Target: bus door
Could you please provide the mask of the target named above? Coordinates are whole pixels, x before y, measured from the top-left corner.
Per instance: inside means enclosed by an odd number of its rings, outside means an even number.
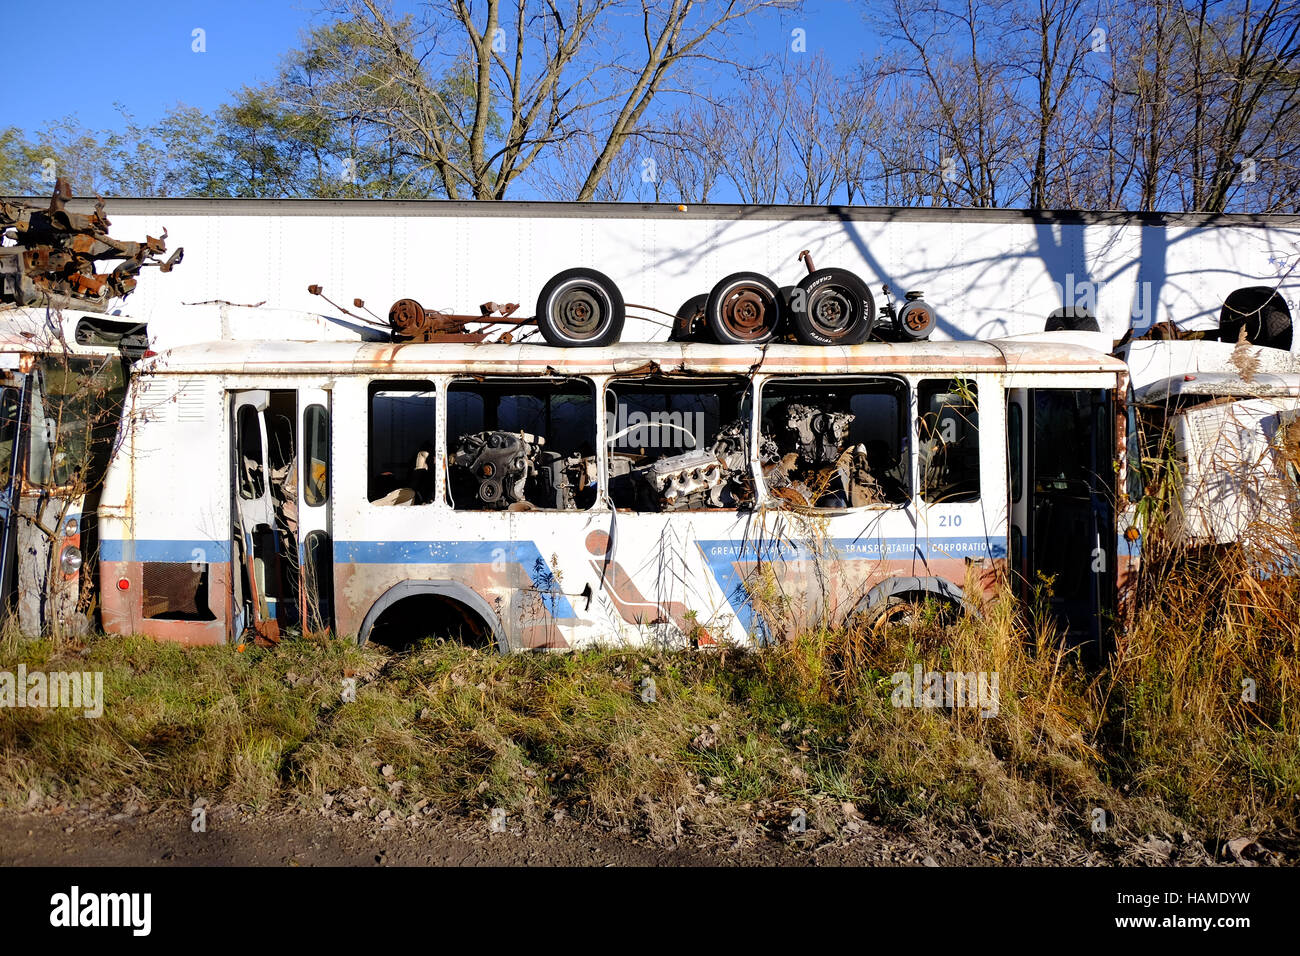
[[[275,540],[275,516],[268,473],[268,431],[266,418],[270,393],[264,389],[235,393],[233,404],[234,509],[232,587],[235,613],[233,633],[236,638],[249,628],[259,637],[273,642],[279,640],[279,626],[275,611],[279,590],[278,586],[280,557]]]
[[[1010,549],[1013,570],[1018,571],[1025,598],[1032,599],[1037,588],[1042,599],[1034,605],[1050,615],[1070,645],[1087,644],[1100,653],[1115,598],[1114,424],[1109,393],[1102,389],[1014,389],[1008,393],[1008,438],[1011,516]]]
[[[253,390],[233,394],[235,501],[234,552],[236,564],[232,578],[238,630],[250,628],[262,639],[275,642],[286,627],[318,632],[331,624],[333,550],[329,518],[330,470],[330,393],[321,389]]]
[[[1009,521],[1008,559],[1012,585],[1018,597],[1025,601],[1030,597],[1027,552],[1029,540],[1027,535],[1030,496],[1025,492],[1028,469],[1027,449],[1029,442],[1029,420],[1028,405],[1033,393],[1027,389],[1007,389],[1007,407],[1006,414],[1007,434]]]
[[[331,411],[329,390],[305,388],[298,390],[297,410],[301,452],[297,469],[298,557],[298,618],[305,632],[324,631],[332,626],[333,570],[333,545],[330,520],[331,504]]]
[[[14,370],[2,370],[0,374],[0,618],[11,606],[16,590],[17,530],[16,526],[22,483],[22,467],[24,456],[20,454],[22,443],[19,439],[22,423],[23,398],[29,377]]]

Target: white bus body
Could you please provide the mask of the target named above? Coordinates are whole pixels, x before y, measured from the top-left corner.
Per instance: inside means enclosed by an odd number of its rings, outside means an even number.
[[[1065,306],[1082,306],[1099,318],[1099,334],[1055,333],[1061,344],[1087,344],[1101,352],[1126,330],[1169,320],[1184,330],[1216,329],[1230,299],[1241,310],[1266,304],[1292,318],[1299,310],[1300,217],[1272,217],[917,209],[696,206],[609,204],[223,200],[116,200],[114,220],[124,230],[158,233],[164,226],[189,257],[165,282],[144,283],[131,298],[132,317],[67,314],[63,323],[72,343],[81,318],[125,325],[148,321],[151,347],[159,350],[208,341],[361,342],[384,337],[361,316],[324,315],[306,286],[318,282],[341,303],[361,295],[380,316],[394,299],[413,295],[436,309],[472,311],[486,299],[518,301],[527,315],[538,290],[556,271],[578,265],[600,268],[619,284],[627,302],[669,311],[731,272],[754,269],[788,285],[804,275],[795,253],[808,249],[819,266],[845,267],[859,274],[876,293],[887,282],[897,294],[919,287],[939,315],[934,341],[1039,336],[1048,316]],[[1232,350],[1219,342],[1132,342],[1121,354],[1147,389],[1164,380],[1172,390],[1204,355]],[[622,339],[663,340],[669,324],[640,320],[633,309]],[[1287,362],[1300,345],[1288,332],[1289,351],[1254,348],[1267,368]],[[1273,446],[1272,414],[1250,418],[1261,432],[1249,440]],[[1210,471],[1206,483],[1188,482],[1185,505],[1193,505],[1199,489],[1223,485]],[[1186,524],[1188,544],[1207,540],[1204,516]],[[1215,539],[1231,538],[1242,522],[1217,520]],[[7,312],[18,324],[44,318],[42,309]],[[1234,392],[1242,400],[1262,399],[1257,382]],[[1121,542],[1122,556],[1135,561],[1141,543]],[[1275,371],[1297,391],[1293,364]],[[1294,407],[1269,396],[1279,415]],[[1284,501],[1275,495],[1270,508],[1280,514]],[[68,576],[69,593],[76,596],[76,575]]]
[[[1095,635],[1112,596],[1117,553],[1113,504],[1115,395],[1127,388],[1123,364],[1111,357],[1079,347],[1025,342],[878,344],[826,349],[776,345],[765,349],[664,343],[563,350],[538,345],[224,343],[180,347],[142,362],[129,395],[120,448],[107,474],[101,507],[102,620],[106,629],[198,644],[227,643],[248,629],[272,638],[283,627],[331,628],[364,641],[405,603],[445,615],[507,650],[575,647],[593,643],[758,642],[802,624],[840,620],[898,597],[962,601],[969,571],[987,589],[1007,570],[1065,569],[1076,590],[1064,611],[1083,638]],[[524,415],[567,465],[581,461],[573,507],[483,510],[465,489],[466,434],[520,433]],[[731,499],[666,512],[641,505],[654,461],[680,464],[678,448],[655,457],[690,417],[637,434],[647,408],[697,407],[704,430],[684,447],[707,448],[726,419],[742,420],[747,449],[729,483]],[[805,433],[792,426],[812,407],[841,410],[842,441],[826,452],[843,484],[814,490],[799,454],[817,455],[829,417]],[[697,464],[674,478],[685,495],[712,479]],[[502,495],[487,467],[471,476],[484,500]],[[1016,435],[1008,446],[1008,410],[1013,407]]]
[[[1274,349],[1207,341],[1132,341],[1118,352],[1130,369],[1133,438],[1151,455],[1159,454],[1164,431],[1170,431],[1172,457],[1179,482],[1166,532],[1172,544],[1191,547],[1244,544],[1269,565],[1294,556],[1300,487],[1300,356]],[[1141,490],[1132,487],[1128,497],[1136,502]]]

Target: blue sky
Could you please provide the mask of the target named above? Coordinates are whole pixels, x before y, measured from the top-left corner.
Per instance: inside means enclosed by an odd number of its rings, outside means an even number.
[[[114,104],[121,103],[141,122],[152,123],[178,101],[210,111],[226,99],[231,90],[273,78],[280,56],[296,45],[301,31],[320,20],[316,0],[182,0],[137,2],[111,9],[100,1],[65,0],[57,5],[59,23],[79,25],[56,40],[49,3],[12,3],[5,10],[5,36],[25,39],[12,49],[31,66],[48,42],[61,47],[60,59],[74,57],[82,62],[77,70],[57,67],[39,74],[38,95],[6,97],[0,126],[16,126],[31,131],[71,113],[84,125],[97,130],[122,125]],[[824,51],[838,69],[849,70],[874,41],[862,17],[870,5],[864,0],[808,0],[803,13],[765,17],[755,37],[746,37],[745,46],[757,43],[760,52],[785,50],[794,27],[806,30],[808,52]],[[205,30],[206,53],[191,50],[195,28]],[[414,4],[398,0],[403,9]]]
[[[64,57],[74,55],[82,61],[78,69],[53,69],[39,76],[40,96],[8,97],[0,123],[30,130],[74,112],[83,124],[95,129],[121,125],[113,103],[120,102],[142,121],[151,123],[178,101],[209,110],[220,104],[231,89],[273,77],[279,56],[295,44],[315,5],[303,0],[230,0],[211,2],[149,0],[114,9],[84,0],[66,0],[58,6],[60,23],[84,25],[59,41]],[[42,3],[14,3],[5,12],[8,37],[26,37],[33,45],[52,35],[51,7]],[[206,30],[206,53],[192,52],[192,30]]]

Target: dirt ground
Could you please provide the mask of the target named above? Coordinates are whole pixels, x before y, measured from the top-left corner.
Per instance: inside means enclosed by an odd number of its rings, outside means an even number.
[[[526,828],[507,826],[505,832],[491,832],[486,822],[454,818],[421,821],[421,826],[377,826],[369,821],[337,820],[306,813],[274,813],[252,816],[227,809],[209,813],[206,833],[191,832],[189,817],[163,811],[121,819],[82,813],[0,813],[0,866],[45,865],[92,866],[104,865],[505,866],[706,866],[864,864],[923,865],[901,840],[888,844],[863,833],[861,839],[804,848],[784,845],[774,840],[751,841],[728,848],[682,845],[673,848],[567,821]],[[960,862],[977,862],[978,856],[966,852]]]
[[[506,821],[504,832],[492,832],[487,821],[434,815],[379,821],[340,818],[322,811],[280,811],[251,814],[231,808],[210,808],[204,832],[193,832],[188,811],[116,812],[58,807],[34,811],[0,810],[0,866],[56,865],[87,866],[251,865],[256,866],[957,866],[984,865],[1214,865],[1215,859],[1201,844],[1148,846],[1144,842],[1116,855],[1068,843],[1050,843],[1032,854],[998,847],[976,835],[924,830],[906,834],[863,821],[833,837],[745,835],[727,842],[686,836],[673,847],[567,820],[524,826]]]

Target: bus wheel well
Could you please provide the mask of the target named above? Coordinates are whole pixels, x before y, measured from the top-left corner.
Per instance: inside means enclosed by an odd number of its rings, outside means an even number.
[[[860,600],[850,616],[851,621],[873,629],[908,616],[927,603],[939,604],[944,617],[956,617],[973,609],[961,590],[945,579],[936,577],[890,578],[873,588]]]
[[[1293,333],[1292,315],[1285,299],[1275,288],[1264,286],[1236,288],[1224,301],[1220,316],[1220,341],[1236,343],[1245,328],[1247,341],[1254,345],[1288,350],[1292,347]]]
[[[358,644],[371,642],[399,651],[428,638],[443,638],[478,647],[508,649],[501,627],[487,602],[469,587],[457,582],[408,580],[393,586],[378,599],[366,615],[358,633]]]

